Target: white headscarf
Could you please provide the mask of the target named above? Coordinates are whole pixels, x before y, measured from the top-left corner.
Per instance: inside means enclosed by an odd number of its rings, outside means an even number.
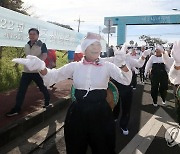
[[[89,32],[87,33],[87,37],[82,41],[81,46],[82,52],[86,52],[85,51],[87,48],[89,46],[95,42],[100,42],[101,36],[97,34]]]
[[[95,39],[84,39],[82,43],[81,44],[81,48],[84,53],[87,48],[89,46],[95,42],[101,42],[99,40]]]

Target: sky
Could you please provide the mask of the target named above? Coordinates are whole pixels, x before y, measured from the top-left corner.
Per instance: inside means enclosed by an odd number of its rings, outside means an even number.
[[[24,3],[24,7],[31,6],[33,7],[28,12],[32,14],[32,16],[36,17],[41,20],[48,21],[55,21],[62,24],[69,25],[77,32],[78,27],[78,23],[74,20],[80,19],[85,22],[81,22],[80,27],[80,32],[85,34],[90,31],[90,32],[101,33],[107,40],[107,34],[104,34],[100,31],[105,28],[104,23],[104,17],[119,16],[125,16],[148,15],[163,15],[176,14],[180,14],[180,11],[174,11],[171,9],[175,8],[180,9],[180,0],[73,0],[40,0],[22,0]],[[139,36],[143,35],[148,35],[152,37],[158,37],[169,42],[172,42],[179,39],[180,35],[180,25],[158,25],[144,26],[135,25],[131,26],[127,26],[126,37],[126,42],[133,40],[140,45],[145,43],[139,40]],[[117,39],[117,34],[113,33],[110,37],[110,44],[116,45]]]

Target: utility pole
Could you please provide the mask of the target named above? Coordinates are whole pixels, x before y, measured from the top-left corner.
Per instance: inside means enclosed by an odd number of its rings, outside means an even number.
[[[109,41],[110,37],[109,39],[111,33],[115,33],[115,29],[116,31],[115,27],[111,27],[113,26],[113,21],[110,19],[106,19],[104,25],[107,27],[103,28],[102,32],[106,34],[108,34],[108,48],[109,46]],[[112,36],[112,35],[111,34],[111,36]]]
[[[101,34],[101,30],[102,32],[101,26],[99,26],[99,35]]]
[[[81,22],[86,22],[81,20],[80,21],[80,16],[78,20],[73,20],[78,22],[78,31],[79,33],[80,25]]]

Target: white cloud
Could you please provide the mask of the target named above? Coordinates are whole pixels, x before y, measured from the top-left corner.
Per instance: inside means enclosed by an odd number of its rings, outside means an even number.
[[[79,15],[88,20],[96,21],[101,20],[106,16],[114,16],[135,15],[154,14],[158,14],[173,13],[169,8],[169,11],[164,9],[164,8],[169,5],[164,2],[164,1],[160,0],[125,0],[105,0],[107,1],[101,0],[80,0],[76,1],[68,0],[53,0],[49,1],[39,0],[32,0],[30,1],[26,0],[22,0],[26,3],[30,5],[33,5],[36,9],[37,14],[41,15],[45,19],[49,17],[55,17],[64,18],[64,21],[70,21],[70,20],[78,17]],[[167,0],[165,1],[170,2],[172,0]],[[162,5],[166,5],[166,6],[162,7]]]
[[[70,0],[53,0],[49,1],[41,0],[23,0],[25,3],[25,5],[30,5],[34,6],[35,14],[41,18],[39,19],[46,20],[55,21],[63,24],[67,24],[76,30],[78,23],[74,21],[81,17],[81,21],[82,20],[86,21],[81,23],[80,31],[84,33],[88,31],[92,31],[97,33],[99,30],[99,26],[104,27],[103,22],[104,24],[104,17],[109,16],[117,16],[144,15],[167,14],[174,14],[179,13],[171,10],[171,9],[180,6],[180,0],[105,0],[80,0],[76,1]],[[153,26],[148,29],[159,29],[155,26]],[[115,42],[116,37],[112,37],[113,42]],[[141,29],[137,25],[134,29]]]

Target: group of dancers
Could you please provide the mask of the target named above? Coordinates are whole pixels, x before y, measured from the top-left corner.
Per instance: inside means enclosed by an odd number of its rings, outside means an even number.
[[[12,60],[15,62],[24,65],[27,70],[38,73],[43,80],[45,86],[48,87],[58,82],[71,78],[73,79],[73,85],[75,89],[75,95],[76,99],[69,108],[66,116],[64,130],[67,154],[85,154],[88,146],[90,146],[92,153],[115,154],[115,124],[119,114],[120,104],[122,107],[122,113],[120,118],[119,125],[124,135],[129,135],[128,125],[132,100],[133,87],[131,85],[133,73],[138,68],[142,68],[146,62],[147,57],[151,54],[151,49],[144,50],[139,58],[133,58],[133,51],[128,53],[127,45],[124,44],[121,49],[115,49],[114,57],[100,58],[101,49],[102,49],[100,41],[102,36],[92,33],[87,33],[86,37],[81,44],[81,49],[84,56],[80,62],[72,62],[57,69],[50,69],[46,68],[43,59],[39,56],[34,55],[29,52],[25,58],[16,58]],[[162,47],[163,46],[156,46],[155,54],[151,56],[147,62],[144,75],[146,76],[150,68],[151,70],[151,94],[153,101],[152,105],[157,106],[157,101],[158,91],[160,92],[163,104],[165,104],[168,85],[168,77],[176,89],[180,83],[180,41],[174,44],[171,53],[172,57],[169,57]],[[110,80],[115,84],[119,91],[120,98],[117,104],[114,108],[113,112],[106,100],[108,84]],[[176,102],[179,108],[179,101],[177,98]]]

